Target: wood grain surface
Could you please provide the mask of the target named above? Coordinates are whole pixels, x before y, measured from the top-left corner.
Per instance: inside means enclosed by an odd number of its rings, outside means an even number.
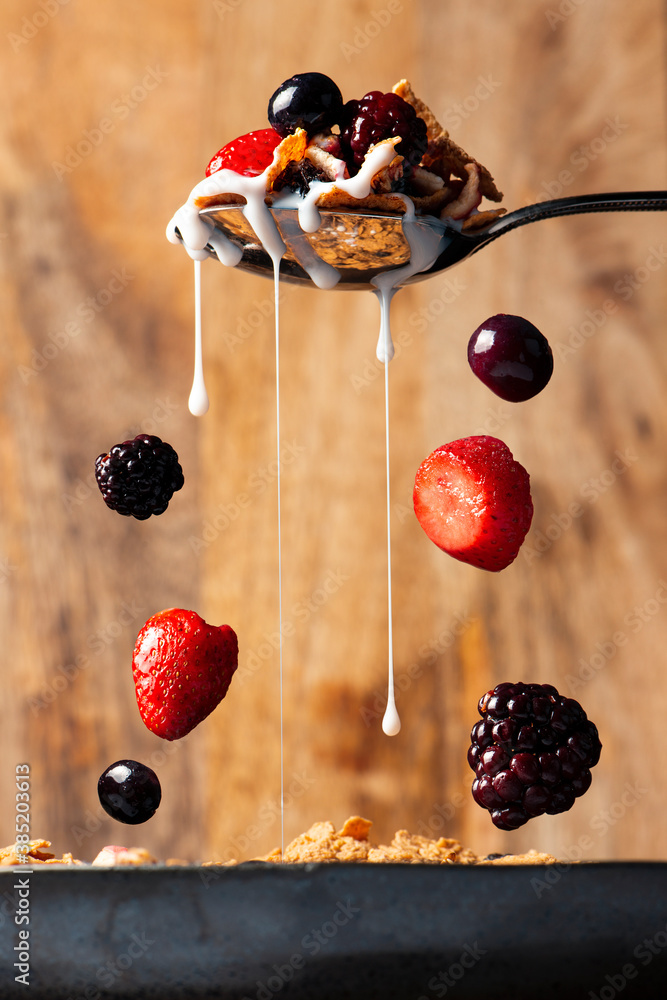
[[[13,841],[14,765],[30,762],[32,833],[88,861],[107,843],[141,843],[161,858],[250,858],[279,845],[280,741],[273,320],[271,283],[208,262],[203,267],[206,378],[213,405],[202,420],[186,411],[193,352],[192,264],[164,239],[164,228],[218,147],[241,132],[264,127],[268,96],[294,72],[316,69],[335,77],[347,99],[407,77],[459,143],[490,167],[510,209],[558,195],[667,187],[665,104],[665,7],[659,0],[533,0],[521,3],[451,0],[343,0],[335,5],[261,0],[96,4],[73,0],[4,0],[0,14],[0,260],[0,625],[3,670],[0,843]],[[540,848],[567,858],[667,858],[664,715],[667,632],[667,389],[665,216],[612,214],[552,220],[514,232],[446,274],[403,290],[393,303],[392,322],[400,350],[390,369],[394,638],[401,734],[387,739],[379,728],[386,694],[387,646],[383,380],[374,356],[379,319],[375,297],[284,287],[281,304],[285,836],[288,840],[317,820],[367,815],[381,841],[400,829],[455,836],[480,853]],[[548,681],[580,700],[600,729],[604,750],[590,791],[564,816],[539,818],[515,834],[500,834],[471,799],[466,750],[479,696],[496,682],[519,679]],[[428,541],[411,512],[412,481],[419,464],[436,446],[473,432],[499,435],[531,473],[536,516],[520,557],[504,573],[487,574],[449,559]],[[226,700],[206,722],[179,744],[165,744],[145,729],[136,710],[130,664],[136,634],[148,616],[171,605],[190,608],[239,632],[241,665]],[[476,325],[495,312],[519,313],[539,326],[553,345],[557,367],[547,391],[523,405],[506,404],[480,385],[467,368],[466,344]],[[94,456],[142,429],[174,444],[187,482],[162,517],[136,523],[106,510],[93,482]],[[161,809],[146,826],[128,831],[101,814],[95,786],[102,769],[123,756],[153,764],[164,787]]]

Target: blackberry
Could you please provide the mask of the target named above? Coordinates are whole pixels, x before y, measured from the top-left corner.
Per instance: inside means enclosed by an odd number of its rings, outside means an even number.
[[[98,794],[101,805],[110,816],[120,822],[131,825],[137,825],[145,822],[153,816],[160,804],[161,798],[161,789],[159,781],[153,770],[142,763],[132,760],[119,760],[108,767],[98,780]]]
[[[268,117],[271,127],[283,138],[292,133],[298,128],[303,128],[310,137],[338,123],[343,107],[342,95],[337,85],[326,75],[316,72],[309,72],[293,76],[280,85],[271,97],[268,107]]]
[[[124,516],[133,516],[140,520],[163,513],[174,493],[182,488],[184,479],[178,456],[171,445],[152,435],[141,434],[132,439],[113,446],[108,453],[99,455],[95,461],[95,476],[106,505]]]
[[[553,371],[553,357],[551,349],[545,337],[533,324],[521,317],[499,313],[480,325],[470,338],[467,351],[469,364],[474,374],[497,395],[508,401],[520,402],[534,397],[548,384]]]
[[[404,157],[405,161],[413,167],[419,163],[428,146],[427,129],[425,121],[419,117],[411,106],[396,94],[371,91],[359,101],[349,100],[344,107],[341,122],[341,146],[350,174],[356,173],[363,162],[366,152],[371,145],[395,136],[400,136],[402,141],[396,145],[396,153]]]
[[[273,190],[279,191],[285,188],[292,191],[297,191],[301,196],[305,196],[314,180],[327,180],[326,174],[308,160],[304,159],[300,164],[292,160],[273,183]]]
[[[502,830],[515,830],[531,818],[545,813],[553,815],[570,809],[576,798],[584,794],[591,785],[591,768],[599,761],[601,746],[597,729],[578,702],[563,696],[551,685],[501,683],[479,700],[478,711],[483,718],[472,727],[468,761],[476,775],[472,787],[473,799],[490,812],[493,823]]]

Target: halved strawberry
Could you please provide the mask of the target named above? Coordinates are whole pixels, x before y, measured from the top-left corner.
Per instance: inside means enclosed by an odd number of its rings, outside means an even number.
[[[275,147],[282,141],[281,136],[271,128],[251,132],[234,139],[221,148],[210,161],[206,170],[206,177],[222,169],[228,169],[246,176],[258,176],[271,164]]]
[[[170,741],[183,737],[212,712],[226,694],[238,661],[238,644],[235,632],[228,625],[210,626],[195,612],[182,609],[169,609],[151,617],[139,632],[133,655],[133,673],[137,702],[142,719],[149,730]]]
[[[528,474],[522,465],[515,461],[508,447],[498,439],[485,435],[463,438],[437,448],[421,465],[416,476],[413,498],[415,513],[423,529],[433,542],[455,558],[488,571],[498,571],[508,566],[515,558],[530,526],[533,510]]]

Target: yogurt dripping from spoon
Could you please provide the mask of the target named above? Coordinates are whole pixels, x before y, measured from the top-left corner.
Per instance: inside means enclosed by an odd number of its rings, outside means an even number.
[[[280,262],[287,248],[265,199],[268,174],[280,156],[276,151],[271,165],[260,175],[246,176],[227,169],[217,171],[196,185],[185,204],[177,211],[167,226],[167,239],[174,244],[182,243],[195,262],[195,304],[196,326],[195,375],[189,402],[190,411],[198,417],[207,411],[208,403],[203,377],[201,338],[201,309],[200,262],[213,254],[226,266],[236,266],[241,260],[242,250],[215,227],[212,221],[199,214],[197,199],[226,194],[242,195],[247,201],[240,208],[273,263],[276,335],[276,404],[278,467],[280,462],[279,327],[278,293]],[[442,251],[444,240],[442,229],[416,223],[414,204],[407,196],[399,195],[406,207],[401,226],[412,254],[406,265],[383,273],[372,279],[380,305],[381,319],[376,354],[385,367],[385,425],[386,447],[388,590],[388,698],[381,728],[392,737],[400,732],[401,724],[395,702],[392,616],[389,439],[388,364],[395,355],[390,324],[390,305],[398,286],[410,277],[431,267]],[[297,209],[298,225],[303,232],[316,232],[322,222],[316,202],[320,196],[336,188],[360,200],[370,194],[373,177],[394,159],[397,140],[380,143],[369,150],[357,174],[350,178],[344,177],[345,163],[341,161],[334,180],[329,182],[313,181],[306,195],[289,192],[275,199],[276,207]],[[334,287],[340,276],[334,267],[321,260],[309,244],[297,240],[300,250],[291,250],[315,285],[323,290]],[[281,626],[282,612],[280,501],[280,480],[278,476],[279,599]],[[282,751],[282,628],[280,650],[281,755]]]

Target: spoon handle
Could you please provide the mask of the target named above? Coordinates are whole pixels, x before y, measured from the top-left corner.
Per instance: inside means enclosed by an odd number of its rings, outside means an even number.
[[[667,211],[667,192],[658,190],[573,196],[539,203],[521,208],[505,216],[487,230],[485,234],[493,238],[520,226],[547,218],[586,213],[616,211]]]

